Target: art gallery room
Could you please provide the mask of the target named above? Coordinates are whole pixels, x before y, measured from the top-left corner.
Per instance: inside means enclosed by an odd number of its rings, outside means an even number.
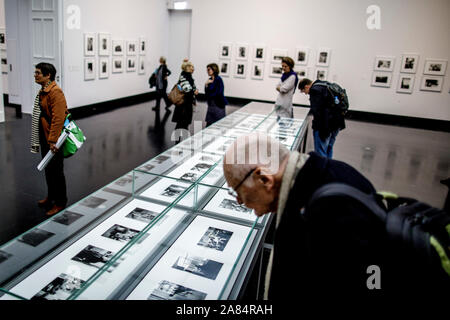
[[[276,243],[276,212],[259,215],[232,196],[224,174],[223,156],[238,137],[259,132],[276,139],[289,150],[307,154],[315,150],[310,97],[297,87],[292,97],[293,117],[280,118],[275,107],[283,74],[282,59],[289,56],[295,62],[291,70],[299,82],[305,78],[336,83],[347,92],[349,107],[345,115],[345,127],[337,136],[332,158],[349,164],[369,180],[377,191],[388,191],[448,211],[450,167],[450,82],[449,59],[450,1],[446,0],[259,0],[113,0],[0,0],[0,52],[1,56],[0,147],[0,300],[194,300],[265,301],[266,275]],[[51,63],[56,69],[55,83],[62,89],[71,118],[86,137],[76,153],[64,159],[64,173],[67,198],[60,211],[49,213],[48,188],[46,151],[31,152],[44,111],[43,100],[36,98],[54,85],[39,80],[38,63]],[[180,136],[175,116],[178,105],[167,107],[163,97],[157,107],[159,81],[150,87],[151,74],[160,75],[160,57],[166,57],[167,93],[178,83],[184,59],[191,63],[197,94],[192,104],[192,120]],[[206,120],[210,106],[205,86],[210,76],[207,65],[217,64],[227,102],[224,117],[214,121]],[[293,257],[300,254],[292,234]]]

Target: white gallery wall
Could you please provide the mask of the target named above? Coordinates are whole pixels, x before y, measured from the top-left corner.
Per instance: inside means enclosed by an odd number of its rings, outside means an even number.
[[[64,18],[63,35],[63,55],[64,89],[68,103],[70,108],[102,102],[149,92],[148,79],[151,73],[159,64],[159,56],[168,54],[168,34],[169,16],[165,0],[116,0],[112,1],[104,0],[64,0],[63,9]],[[84,80],[84,48],[84,33],[109,33],[112,40],[137,40],[141,37],[146,38],[147,51],[145,56],[146,66],[146,72],[142,76],[137,70],[133,72],[127,72],[125,68],[123,73],[110,73],[107,79],[99,79],[98,68],[99,57],[98,53],[93,57],[96,61],[95,80]],[[80,28],[73,27],[77,25],[75,8],[79,8],[80,18]],[[112,62],[112,55],[109,55],[110,67]],[[124,54],[124,63],[126,55]]]
[[[194,76],[198,87],[202,90],[206,79],[206,65],[211,62],[219,62],[219,47],[221,42],[229,42],[235,44],[248,44],[250,49],[255,45],[266,45],[267,53],[263,80],[252,80],[249,73],[252,62],[249,57],[247,75],[245,79],[234,78],[232,69],[229,77],[224,78],[226,96],[274,101],[277,93],[275,87],[278,79],[269,77],[270,59],[270,49],[288,49],[289,55],[293,57],[296,47],[310,47],[308,70],[310,76],[316,71],[315,61],[318,48],[325,47],[331,49],[331,58],[328,70],[328,81],[337,82],[347,89],[352,110],[445,120],[450,120],[450,65],[448,65],[441,92],[420,91],[420,84],[423,74],[425,58],[450,60],[450,0],[315,0],[285,0],[279,1],[241,0],[189,0],[192,11],[192,21],[191,58],[196,68]],[[420,56],[412,94],[396,93],[400,71],[401,56],[405,53],[416,53]],[[390,88],[375,87],[371,86],[375,56],[395,56],[395,61]],[[376,5],[380,8],[381,30],[368,30],[367,21],[371,15],[365,12],[370,5]],[[294,103],[309,105],[309,99],[297,91],[294,97]],[[230,66],[234,68],[235,61],[232,57]]]

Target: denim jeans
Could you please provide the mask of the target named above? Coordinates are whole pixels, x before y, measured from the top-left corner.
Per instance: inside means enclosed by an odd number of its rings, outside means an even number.
[[[333,146],[335,142],[337,136],[339,132],[339,130],[334,131],[324,140],[321,139],[319,135],[319,131],[314,129],[313,133],[314,139],[314,145],[315,151],[319,154],[324,157],[330,158],[331,159],[333,155]]]

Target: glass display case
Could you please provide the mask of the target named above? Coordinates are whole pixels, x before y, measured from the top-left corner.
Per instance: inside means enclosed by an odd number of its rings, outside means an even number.
[[[279,119],[272,113],[272,105],[252,103],[145,163],[25,233],[0,247],[0,299],[69,299],[153,299],[186,300],[237,299],[256,261],[272,218],[270,214],[259,218],[250,209],[241,205],[229,194],[223,174],[222,161],[225,151],[238,136],[254,132],[264,132],[280,141],[290,149],[298,149],[308,123],[307,109],[293,119]]]

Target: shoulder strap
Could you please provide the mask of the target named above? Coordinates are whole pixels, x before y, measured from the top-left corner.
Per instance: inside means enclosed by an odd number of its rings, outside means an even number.
[[[321,187],[315,191],[308,204],[310,207],[314,202],[320,198],[324,198],[337,196],[341,196],[351,198],[359,202],[374,213],[381,221],[385,222],[386,220],[387,214],[377,203],[373,194],[367,194],[349,185],[341,183],[330,183]]]

